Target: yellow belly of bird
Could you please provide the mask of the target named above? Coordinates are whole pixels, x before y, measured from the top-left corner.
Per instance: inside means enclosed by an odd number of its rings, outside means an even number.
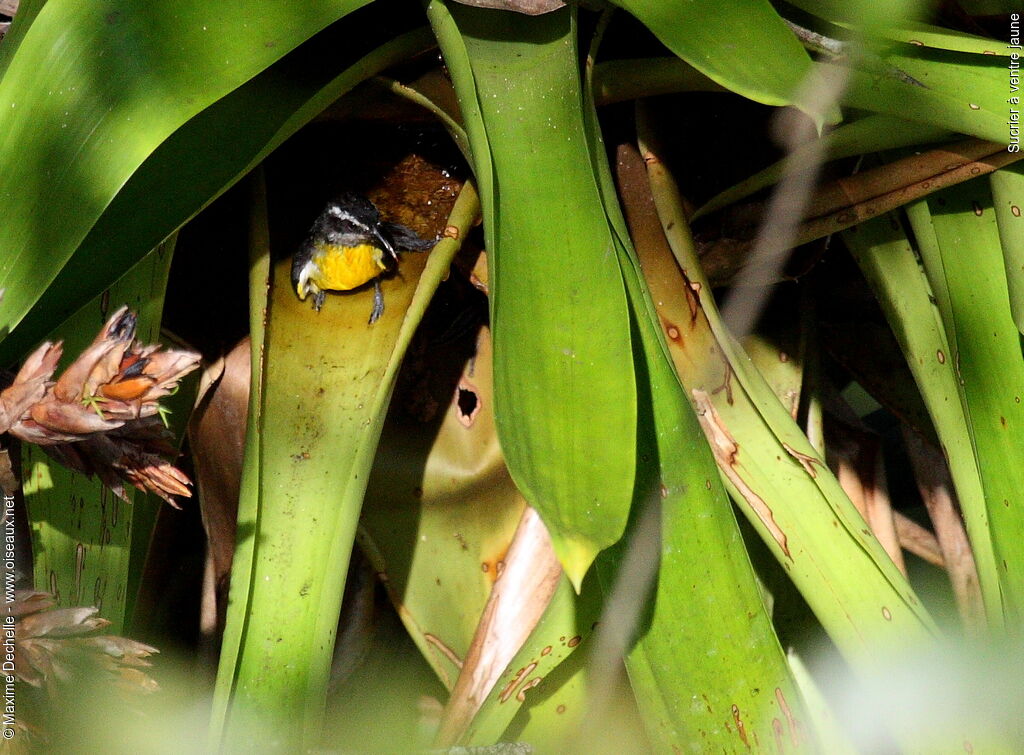
[[[369,244],[363,244],[352,247],[342,247],[338,246],[324,247],[316,259],[317,272],[310,276],[310,281],[321,290],[329,290],[342,291],[356,288],[374,279],[386,269],[383,259],[383,251]]]

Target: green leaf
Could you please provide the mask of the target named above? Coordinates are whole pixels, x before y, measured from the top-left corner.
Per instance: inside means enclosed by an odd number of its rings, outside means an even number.
[[[628,314],[621,272],[592,168],[580,105],[582,99],[576,53],[574,12],[568,9],[533,18],[434,2],[428,9],[461,102],[480,186],[491,273],[491,319],[494,335],[496,413],[500,440],[512,477],[530,504],[542,515],[567,574],[577,588],[598,551],[619,540],[628,515],[635,467],[636,408]]]
[[[529,638],[512,659],[484,701],[462,741],[468,745],[488,745],[498,741],[517,713],[521,721],[530,720],[534,706],[540,705],[549,716],[557,705],[570,705],[554,714],[567,720],[568,731],[572,734],[586,713],[586,691],[589,686],[584,678],[575,678],[564,688],[567,659],[571,668],[578,668],[583,662],[580,657],[591,647],[595,624],[600,615],[600,592],[595,580],[588,575],[577,595],[567,579],[562,580],[543,615]],[[561,738],[567,731],[561,725],[549,727],[545,735],[553,739],[547,743],[557,751],[566,745]],[[560,698],[553,705],[548,702],[553,697]]]
[[[660,506],[660,567],[651,611],[627,657],[627,668],[651,737],[665,748],[738,747],[753,741],[771,741],[780,725],[785,744],[797,751],[807,745],[800,730],[806,722],[802,702],[756,585],[753,571],[710,450],[659,339],[657,319],[647,312],[646,294],[637,276],[630,289],[637,302],[638,326],[644,336],[644,354],[650,382],[642,387],[642,407],[651,414],[643,418],[640,457],[659,461],[644,466],[644,479],[638,480],[636,505]],[[665,299],[668,288],[658,289],[661,319],[686,306],[685,295],[676,294],[674,306]]]
[[[616,240],[632,309],[638,394],[638,464],[631,534],[599,561],[599,574],[607,596],[603,623],[637,627],[626,654],[627,671],[650,738],[664,749],[729,749],[783,735],[795,751],[801,748],[800,722],[805,719],[802,702],[764,605],[730,503],[718,479],[716,463],[675,370],[661,331],[665,320],[691,317],[686,285],[661,234],[643,160],[637,151],[620,147],[616,161],[621,193],[631,217],[628,232],[608,166],[592,99],[593,87],[588,85],[586,111],[589,135],[605,206]],[[644,561],[659,559],[655,585],[633,585]],[[621,603],[637,605],[635,617],[628,609],[615,610]],[[649,290],[644,276],[649,275],[656,292]]]
[[[767,0],[742,0],[725,3],[703,0],[680,2],[676,0],[617,0],[616,4],[628,11],[643,23],[675,54],[724,87],[752,100],[770,105],[798,104],[794,99],[801,84],[812,72],[810,57],[784,21]]]
[[[925,86],[917,86],[879,73],[852,69],[849,87],[843,98],[844,105],[934,126],[1004,144],[1009,141],[1006,98],[1009,90],[1006,61],[1001,58],[934,50],[899,44],[881,57],[887,64],[907,74]]]
[[[51,285],[42,290],[32,281],[22,278],[13,284],[39,300],[12,334],[0,344],[0,365],[15,360],[50,329],[132,265],[140,256],[210,203],[343,93],[386,68],[429,48],[434,43],[428,29],[413,31],[373,47],[381,39],[374,17],[364,12],[328,28],[249,81],[192,118],[159,145],[112,199]],[[353,37],[366,41],[346,48],[346,56],[339,58],[335,52]]]
[[[989,177],[1004,263],[1004,268],[1007,280],[1011,312],[1019,331],[1024,334],[1024,168],[1019,164],[995,172]]]
[[[792,4],[810,14],[837,23],[841,22],[853,24],[859,31],[865,27],[873,32],[880,26],[891,23],[895,20],[907,22],[918,17],[924,4],[923,0],[889,0],[883,4],[873,0],[793,0]]]
[[[1012,318],[998,227],[988,182],[975,180],[952,188],[908,207],[907,211],[947,335],[961,401],[973,448],[946,449],[948,454],[973,452],[980,472],[1007,627],[1016,625],[1024,613],[1024,543],[1019,535],[1024,529],[1024,508],[1020,496],[1024,486],[1024,469],[1018,461],[1024,457],[1024,363],[1021,357],[1020,335]]]
[[[161,506],[157,497],[148,497],[126,488],[131,504],[119,499],[98,480],[61,466],[36,447],[22,443],[23,488],[32,528],[35,588],[54,593],[60,606],[95,606],[112,625],[110,632],[119,635],[125,626],[129,584],[138,584],[130,575],[133,540],[148,538],[149,532],[133,534],[134,506]],[[64,340],[63,369],[90,344],[112,311],[125,303],[138,314],[137,339],[146,344],[158,342],[163,299],[174,245],[174,239],[153,251],[105,292],[83,307],[51,334],[49,340]]]
[[[271,256],[265,176],[262,167],[252,175],[249,238],[249,276],[250,384],[242,475],[240,480],[235,549],[233,553],[229,600],[222,639],[216,683],[212,702],[207,747],[215,752],[221,745],[238,661],[246,628],[257,540],[247,534],[255,532],[259,521],[261,490],[260,486],[261,454],[260,433],[255,428],[262,428],[266,338],[266,315],[270,306]]]
[[[265,333],[263,375],[252,383],[263,387],[258,423],[249,424],[248,435],[258,437],[258,494],[251,487],[253,460],[246,459],[244,495],[258,495],[254,530],[240,535],[251,538],[251,562],[236,563],[233,570],[232,600],[241,603],[225,633],[232,639],[220,668],[218,698],[223,700],[231,690],[231,707],[227,721],[227,740],[232,747],[245,743],[280,748],[301,739],[311,746],[319,735],[333,647],[347,568],[364,493],[397,371],[412,335],[435,291],[476,214],[472,189],[464,189],[452,214],[459,219],[456,237],[442,239],[428,255],[406,255],[400,275],[382,282],[388,308],[373,326],[366,325],[368,294],[331,298],[319,313],[297,298],[289,280],[290,258],[275,266]],[[211,732],[216,740],[222,720],[219,707]],[[247,518],[254,512],[251,499],[242,510]]]
[[[882,26],[874,31],[887,39],[912,45],[952,51],[1008,57],[1011,52],[1004,43],[996,40],[925,23],[907,21],[893,26]]]
[[[956,363],[932,290],[903,228],[893,214],[866,222],[843,232],[843,239],[860,267],[880,304],[900,346],[930,415],[948,462],[970,539],[989,622],[993,630],[1003,624],[1000,578],[992,541],[982,479],[972,448],[970,423],[960,402],[950,400],[959,393]]]
[[[53,279],[131,175],[181,125],[253,77],[328,24],[364,4],[367,0],[312,1],[299,13],[288,3],[269,4],[246,0],[228,4],[162,0],[141,4],[118,0],[102,5],[64,0],[49,0],[29,27],[0,81],[0,201],[5,209],[5,222],[0,225],[0,288],[9,288],[0,306],[0,335],[14,328]]]
[[[435,388],[452,397],[439,422],[425,421],[394,399],[373,468],[361,518],[359,543],[378,573],[384,576],[388,593],[413,640],[449,691],[457,678],[485,606],[525,506],[505,467],[494,428],[491,347],[485,329],[475,339],[475,351],[466,365],[453,397],[449,362],[465,355],[437,346],[424,357],[430,364],[410,401],[420,401],[424,392],[436,397]],[[478,408],[469,423],[454,397],[462,390],[472,391]],[[424,383],[436,374],[439,384]]]
[[[916,643],[930,644],[938,630],[903,575],[898,571],[814,448],[722,323],[708,283],[700,269],[678,197],[678,189],[654,152],[644,152],[663,230],[686,277],[688,304],[679,318],[662,320],[675,366],[693,402],[734,501],[749,520],[789,576],[856,673],[870,673],[879,648],[907,647]]]

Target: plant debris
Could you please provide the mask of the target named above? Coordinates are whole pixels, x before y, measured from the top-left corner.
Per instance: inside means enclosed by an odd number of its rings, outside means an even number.
[[[162,350],[159,345],[141,346],[135,339],[137,317],[124,306],[111,317],[95,339],[55,382],[51,379],[62,354],[62,344],[46,342],[28,357],[11,385],[0,393],[0,431],[37,445],[54,458],[69,467],[90,476],[94,474],[117,495],[127,501],[123,482],[127,481],[139,489],[154,493],[176,507],[173,496],[190,497],[190,479],[166,459],[177,454],[172,444],[173,436],[162,423],[160,399],[175,392],[179,380],[199,366],[200,355],[186,350]]]

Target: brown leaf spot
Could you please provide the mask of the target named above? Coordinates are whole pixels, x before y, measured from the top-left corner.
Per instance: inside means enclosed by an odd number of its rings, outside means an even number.
[[[508,683],[499,696],[499,701],[503,703],[510,699],[516,689],[524,678],[537,668],[537,663],[533,662],[525,667],[521,668],[513,679]]]
[[[568,640],[567,645],[569,647],[576,647],[582,640],[581,636],[577,635]]]
[[[815,463],[819,464],[823,463],[820,460],[812,456],[797,451],[787,444],[783,443],[783,447],[792,457],[798,461],[811,478],[816,478],[816,472],[813,466]]]
[[[800,744],[800,740],[799,727],[781,689],[777,687],[775,690],[775,696],[780,708],[785,716],[790,733],[790,737],[794,748],[798,748]]]
[[[745,746],[749,747],[749,742],[745,731],[745,727],[740,716],[740,711],[737,705],[733,704],[731,707],[734,723],[735,722],[738,735]]]
[[[721,420],[708,393],[694,388],[692,393],[700,424],[708,440],[720,469],[735,486],[740,494],[777,543],[787,558],[792,558],[788,548],[787,537],[775,520],[771,509],[743,478],[736,467],[739,448]]]
[[[670,340],[676,343],[681,343],[681,334],[677,326],[672,322],[663,319],[663,324],[666,334]]]
[[[517,702],[525,702],[525,693],[530,689],[540,684],[542,680],[542,677],[535,677],[523,685],[522,687],[516,695]]]
[[[938,362],[941,364],[944,364],[946,360],[945,356],[942,350],[937,350],[936,354]]]
[[[883,606],[882,609],[882,614],[883,618],[887,621],[892,621],[892,616],[890,611],[887,607]]]

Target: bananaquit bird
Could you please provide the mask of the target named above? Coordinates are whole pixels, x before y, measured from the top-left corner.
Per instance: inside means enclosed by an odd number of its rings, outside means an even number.
[[[405,226],[381,221],[377,208],[366,198],[353,192],[346,192],[331,201],[315,221],[309,235],[293,258],[291,277],[299,299],[304,300],[312,292],[314,308],[319,311],[323,305],[327,291],[348,291],[373,281],[375,302],[368,323],[373,324],[384,312],[384,302],[379,277],[397,266],[399,251],[426,251],[433,247],[435,242],[422,239],[412,230]]]

